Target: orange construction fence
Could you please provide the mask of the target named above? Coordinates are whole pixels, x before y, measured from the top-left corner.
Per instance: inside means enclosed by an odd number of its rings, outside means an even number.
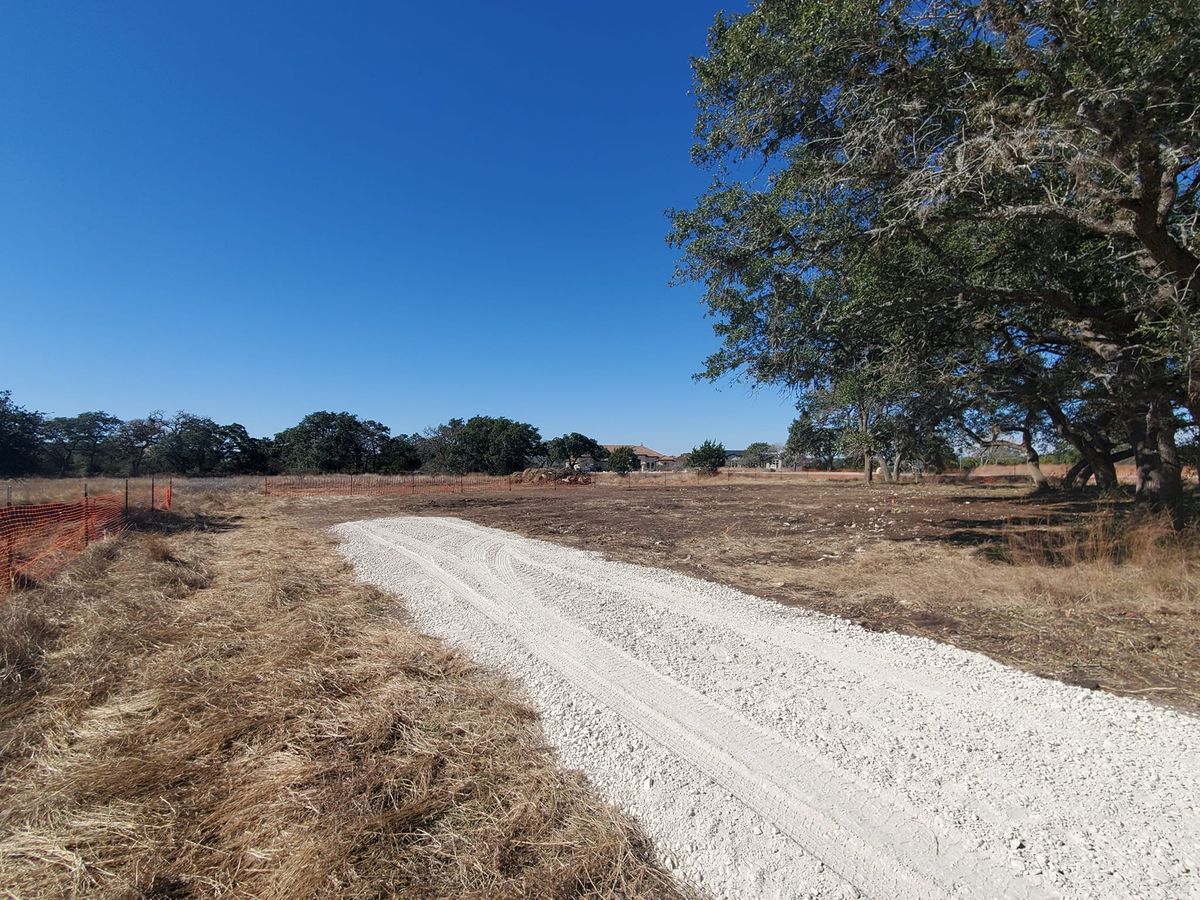
[[[127,485],[123,494],[88,495],[86,488],[81,499],[72,501],[0,506],[0,597],[18,585],[34,585],[52,574],[93,543],[123,532],[129,527],[131,510],[170,510],[173,499],[173,485],[171,481],[159,486],[152,481],[148,491],[136,490],[132,496]]]

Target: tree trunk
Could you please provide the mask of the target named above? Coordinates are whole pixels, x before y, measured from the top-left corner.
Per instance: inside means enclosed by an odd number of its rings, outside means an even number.
[[[1177,529],[1183,522],[1183,502],[1182,467],[1175,439],[1177,424],[1165,401],[1155,399],[1147,410],[1144,429],[1139,427],[1135,437],[1136,479],[1135,496],[1138,502],[1166,511]]]
[[[1092,474],[1090,465],[1086,459],[1081,459],[1070,467],[1063,480],[1063,488],[1067,490],[1072,490],[1075,486],[1076,479],[1082,478],[1080,485],[1086,485]]]
[[[1042,407],[1049,416],[1060,436],[1078,450],[1090,467],[1100,489],[1112,489],[1117,487],[1115,468],[1107,448],[1098,447],[1072,426],[1060,408],[1055,404],[1046,402]]]
[[[1118,485],[1114,462],[1108,453],[1098,450],[1089,443],[1082,442],[1075,445],[1077,450],[1081,452],[1088,468],[1095,479],[1097,487],[1103,490],[1115,489]],[[1082,484],[1086,484],[1087,479],[1085,477]]]
[[[1160,465],[1161,490],[1160,501],[1169,514],[1175,528],[1181,528],[1184,522],[1184,503],[1181,459],[1175,439],[1176,430],[1173,422],[1158,431],[1158,445]]]
[[[1041,493],[1049,490],[1049,482],[1040,467],[1040,457],[1033,444],[1031,429],[1027,426],[1022,432],[1022,446],[1030,476],[1032,480],[1035,493]]]
[[[1041,468],[1039,459],[1035,458],[1027,460],[1027,466],[1031,480],[1033,485],[1034,493],[1043,493],[1050,490],[1050,485],[1048,480]]]
[[[870,451],[864,451],[864,469],[863,467],[864,482],[869,485],[872,481],[872,461]]]
[[[1105,490],[1111,490],[1117,488],[1119,484],[1115,469],[1115,465],[1107,454],[1096,454],[1089,461],[1098,488]]]
[[[885,483],[891,483],[893,479],[886,459],[881,455],[875,457],[875,459],[882,474]]]
[[[893,465],[892,472],[892,482],[899,482],[900,472],[900,468],[902,460],[902,453],[897,452]]]

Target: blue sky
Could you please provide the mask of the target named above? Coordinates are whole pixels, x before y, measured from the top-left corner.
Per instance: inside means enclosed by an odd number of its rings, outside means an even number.
[[[59,415],[100,408],[124,417],[185,409],[269,435],[316,409],[350,410],[408,433],[456,416],[503,414],[534,423],[548,436],[576,429],[606,441],[639,441],[672,453],[712,436],[731,446],[783,438],[794,407],[782,394],[690,379],[717,344],[693,286],[669,287],[676,252],[665,245],[665,208],[688,205],[711,177],[688,162],[694,113],[688,57],[702,52],[715,2],[556,3],[365,4],[237,3],[8,4],[0,21],[0,383],[23,405]]]

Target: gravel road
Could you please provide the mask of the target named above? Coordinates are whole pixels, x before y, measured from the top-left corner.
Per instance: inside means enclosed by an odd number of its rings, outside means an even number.
[[[477,659],[515,677],[542,714],[545,731],[567,765],[583,770],[608,798],[638,816],[670,868],[716,897],[1033,898],[1200,898],[1200,718],[1031,676],[971,653],[923,639],[867,631],[843,620],[785,607],[698,579],[621,562],[449,518],[404,517],[342,524],[334,529],[361,577],[402,597],[419,627],[463,646]]]

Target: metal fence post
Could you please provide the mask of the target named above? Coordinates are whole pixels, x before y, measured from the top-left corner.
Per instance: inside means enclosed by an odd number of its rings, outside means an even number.
[[[16,581],[15,552],[16,530],[14,525],[7,538],[6,559],[7,559],[6,576],[8,591],[14,587]]]
[[[152,513],[155,506],[155,480],[154,476],[151,476],[150,504],[150,509]]]
[[[89,509],[88,488],[86,480],[83,485],[83,542],[85,547],[89,546],[90,541],[89,528]]]
[[[124,481],[124,515],[128,516],[129,508],[129,480],[127,477]]]

